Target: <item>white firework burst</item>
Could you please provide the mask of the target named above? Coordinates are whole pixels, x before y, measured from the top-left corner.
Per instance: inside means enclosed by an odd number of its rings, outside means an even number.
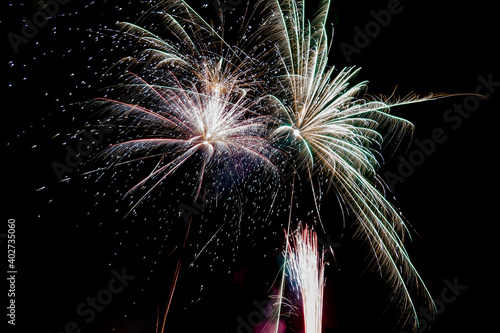
[[[263,30],[269,31],[276,44],[278,59],[276,63],[281,74],[276,80],[273,103],[282,124],[274,130],[274,140],[278,141],[284,138],[293,138],[291,144],[298,150],[294,166],[296,170],[305,169],[314,192],[313,175],[326,174],[340,199],[341,204],[353,214],[357,229],[357,236],[363,237],[368,243],[374,256],[375,266],[393,289],[396,301],[403,313],[417,315],[412,296],[412,288],[422,289],[425,300],[432,303],[429,293],[410,260],[403,241],[407,230],[401,214],[385,197],[383,181],[377,174],[384,149],[394,149],[406,137],[411,136],[413,124],[388,112],[393,107],[429,100],[440,96],[428,96],[421,99],[413,93],[402,99],[368,97],[363,94],[368,82],[353,84],[353,80],[359,69],[345,68],[337,73],[334,67],[328,67],[328,56],[330,47],[326,24],[330,4],[329,0],[320,1],[319,9],[313,20],[307,20],[305,12],[305,2],[300,0],[273,0],[268,3],[271,13]]]
[[[298,229],[291,235],[286,236],[292,239],[287,243],[287,259],[286,266],[290,275],[289,278],[291,285],[296,294],[296,297],[300,300],[304,323],[304,333],[321,333],[323,308],[324,276],[324,268],[323,255],[319,252],[317,236],[314,230],[310,229],[306,226],[302,229]]]
[[[140,74],[134,74],[129,69],[124,76],[127,81],[115,88],[124,91],[122,99],[98,99],[92,104],[109,117],[108,122],[122,127],[124,132],[139,133],[138,138],[118,142],[102,152],[100,156],[111,160],[112,167],[149,159],[157,159],[158,163],[151,173],[129,190],[128,195],[139,189],[147,188],[146,193],[135,203],[134,207],[150,195],[153,190],[188,160],[194,159],[200,163],[195,191],[195,199],[199,194],[204,176],[211,168],[219,168],[233,164],[239,164],[248,169],[252,164],[277,171],[271,158],[277,152],[266,139],[266,133],[271,117],[260,114],[262,98],[254,95],[259,82],[254,59],[236,47],[231,49],[219,34],[190,7],[184,1],[160,2],[155,14],[174,40],[164,39],[136,23],[121,22],[119,37],[131,40],[135,55],[123,58],[116,66],[139,67]],[[170,12],[176,12],[175,18]]]

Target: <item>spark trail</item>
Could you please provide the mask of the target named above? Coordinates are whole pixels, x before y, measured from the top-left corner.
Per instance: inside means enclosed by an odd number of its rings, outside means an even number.
[[[333,188],[342,208],[350,212],[350,218],[357,228],[356,235],[365,239],[372,252],[374,266],[392,288],[395,302],[405,316],[417,315],[413,298],[415,290],[420,291],[425,301],[432,305],[431,297],[410,259],[404,245],[407,229],[400,213],[385,197],[385,185],[377,173],[384,159],[412,134],[413,124],[389,113],[393,107],[426,101],[441,97],[431,95],[421,98],[413,93],[403,98],[366,96],[367,82],[354,83],[358,68],[337,69],[328,65],[331,42],[326,26],[331,0],[319,0],[319,10],[311,20],[307,19],[305,2],[301,0],[261,0],[248,12],[249,18],[257,14],[264,16],[256,33],[249,36],[249,20],[242,24],[242,42],[234,46],[226,41],[223,28],[215,29],[182,0],[160,2],[146,17],[155,17],[169,33],[170,39],[163,38],[137,23],[120,22],[122,34],[133,41],[136,53],[120,62],[138,70],[138,74],[127,71],[125,84],[119,86],[129,96],[122,100],[98,99],[94,103],[115,122],[140,136],[111,145],[101,156],[112,160],[110,168],[151,158],[158,161],[151,173],[130,189],[128,195],[140,189],[146,191],[131,209],[149,197],[157,187],[189,161],[197,165],[194,197],[199,195],[204,176],[209,172],[237,164],[243,169],[265,170],[277,175],[283,171],[276,165],[286,161],[291,172],[302,173],[310,184],[321,228],[325,232],[329,225],[320,216],[321,185],[315,185],[317,177],[326,177],[329,188]]]
[[[286,236],[292,239],[287,243],[286,251],[288,259],[286,264],[289,274],[290,285],[295,292],[298,299],[300,299],[303,316],[305,333],[321,333],[323,306],[324,276],[324,268],[323,255],[319,253],[317,237],[316,232],[306,226],[302,229],[298,229],[291,235]]]
[[[315,188],[313,177],[324,174],[339,197],[341,205],[351,212],[357,230],[356,235],[365,239],[372,251],[375,265],[394,292],[394,299],[404,316],[411,315],[418,317],[412,296],[415,288],[421,290],[426,302],[432,303],[431,297],[410,259],[404,245],[404,237],[407,230],[403,219],[399,212],[385,197],[385,185],[377,173],[384,152],[392,151],[406,138],[412,135],[413,125],[404,119],[392,115],[388,112],[393,107],[430,100],[439,96],[430,95],[420,99],[415,93],[402,98],[374,98],[363,95],[368,82],[352,83],[359,69],[345,68],[339,71],[334,67],[328,67],[330,47],[329,37],[326,26],[330,0],[319,1],[319,9],[312,20],[307,20],[305,2],[297,0],[275,0],[267,2],[271,13],[262,28],[275,41],[277,57],[276,66],[280,74],[274,77],[274,95],[269,99],[282,123],[273,131],[273,140],[291,146],[296,152],[292,169],[305,171],[313,190],[317,193],[321,190]],[[328,226],[321,222],[323,230]]]

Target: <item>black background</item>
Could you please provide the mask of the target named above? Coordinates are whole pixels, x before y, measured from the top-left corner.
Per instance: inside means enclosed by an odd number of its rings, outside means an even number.
[[[100,185],[77,178],[60,184],[51,166],[54,160],[63,160],[66,153],[62,144],[64,135],[78,130],[83,123],[61,105],[95,96],[97,79],[84,67],[90,56],[103,57],[99,44],[82,49],[83,31],[75,31],[75,27],[87,27],[124,17],[110,2],[85,8],[86,2],[70,2],[16,53],[6,36],[11,32],[20,33],[23,15],[31,19],[37,8],[28,1],[24,3],[2,3],[2,53],[7,56],[5,62],[2,111],[2,164],[4,181],[2,232],[6,232],[7,218],[16,219],[17,278],[16,283],[16,331],[62,332],[67,321],[76,321],[84,332],[154,332],[159,308],[161,320],[179,251],[169,252],[182,242],[184,226],[173,228],[171,237],[164,241],[151,239],[156,233],[161,239],[167,233],[149,220],[138,226],[123,217],[124,204],[105,198],[97,208],[93,208]],[[413,241],[408,246],[411,258],[435,298],[439,298],[446,281],[456,280],[468,288],[437,317],[429,332],[486,331],[496,323],[497,281],[496,218],[498,177],[497,120],[498,91],[486,99],[481,99],[478,108],[456,130],[443,120],[443,114],[466,97],[460,96],[398,108],[392,111],[416,124],[415,139],[428,139],[435,128],[442,128],[447,137],[404,182],[397,184],[394,195],[400,208],[413,228]],[[369,11],[386,8],[388,1],[333,1],[330,21],[336,26],[331,60],[336,66],[355,65],[363,68],[357,79],[368,80],[370,94],[391,94],[397,85],[400,96],[413,91],[423,95],[430,93],[474,93],[480,76],[500,82],[500,74],[495,66],[498,60],[498,29],[494,13],[496,9],[491,2],[421,1],[402,1],[403,12],[392,16],[391,21],[352,61],[347,61],[340,48],[342,41],[354,45],[355,27],[363,28],[373,19]],[[272,250],[263,257],[267,244],[240,257],[245,261],[234,264],[229,275],[223,267],[210,273],[183,266],[167,323],[167,332],[237,332],[238,317],[245,319],[257,308],[251,302],[266,300],[267,289],[276,272],[277,260]],[[397,309],[388,305],[387,291],[376,273],[365,272],[365,249],[344,237],[337,256],[340,271],[330,264],[325,297],[324,332],[399,331]],[[135,279],[87,325],[74,311],[78,305],[107,286],[113,268],[119,272],[123,266]],[[240,4],[231,15],[240,15],[245,4]],[[132,11],[134,5],[124,4],[125,12]],[[192,5],[199,10],[205,2]],[[210,3],[203,11],[214,10]],[[6,253],[5,242],[2,238],[2,250]],[[81,84],[82,79],[92,85]]]

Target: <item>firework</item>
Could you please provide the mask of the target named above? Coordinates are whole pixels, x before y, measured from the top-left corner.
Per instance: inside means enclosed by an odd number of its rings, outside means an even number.
[[[198,164],[195,197],[199,194],[204,174],[236,163],[246,170],[253,164],[278,172],[274,158],[281,157],[279,150],[296,151],[290,167],[295,171],[305,171],[311,185],[318,215],[320,189],[315,189],[313,177],[326,174],[329,186],[333,186],[342,204],[353,214],[358,236],[364,237],[371,249],[377,267],[393,289],[402,312],[416,315],[412,287],[422,288],[424,297],[430,300],[426,287],[410,261],[404,245],[405,224],[398,210],[385,198],[383,182],[377,174],[385,153],[393,151],[413,130],[412,123],[388,113],[392,107],[433,99],[432,95],[422,98],[412,94],[402,99],[369,97],[363,94],[368,82],[352,83],[359,69],[347,68],[340,70],[328,66],[330,43],[326,23],[330,0],[321,0],[317,15],[310,21],[306,19],[304,2],[297,0],[279,0],[259,1],[255,7],[265,4],[262,13],[267,13],[254,37],[241,38],[241,45],[230,46],[224,37],[223,28],[215,30],[182,0],[160,3],[150,13],[169,33],[170,39],[163,38],[138,23],[120,23],[121,33],[132,41],[137,53],[123,59],[121,63],[139,70],[139,74],[126,73],[126,83],[119,87],[127,92],[122,100],[98,99],[95,103],[128,133],[138,133],[138,138],[122,141],[109,148],[101,155],[112,159],[112,167],[152,158],[158,161],[151,173],[130,189],[129,194],[141,188],[147,191],[136,204],[147,198],[154,189],[189,160]],[[273,47],[259,52],[259,45],[269,39]],[[312,305],[304,304],[304,309],[317,314],[318,310],[309,309]],[[308,330],[319,330],[311,323]],[[244,33],[249,24],[242,24]]]
[[[137,138],[121,141],[109,147],[99,156],[111,160],[111,167],[142,161],[146,159],[156,159],[158,163],[151,173],[130,189],[128,195],[139,189],[147,189],[132,209],[149,196],[154,189],[190,159],[200,164],[195,190],[195,199],[199,195],[204,175],[211,169],[223,169],[230,164],[240,164],[243,169],[256,165],[275,170],[271,157],[277,151],[268,142],[264,135],[269,123],[269,117],[256,112],[262,100],[253,94],[259,82],[254,74],[255,61],[237,48],[224,49],[226,44],[222,37],[183,1],[160,2],[161,9],[154,12],[174,40],[163,39],[137,24],[121,22],[121,37],[126,38],[140,51],[134,56],[123,58],[118,65],[130,68],[139,67],[140,74],[135,74],[128,70],[122,77],[125,82],[114,89],[122,89],[122,99],[98,99],[92,104],[108,117],[108,122],[121,127],[126,134],[137,133]],[[175,17],[168,13],[176,11]],[[184,28],[187,21],[189,28]]]
[[[289,279],[291,287],[296,293],[301,302],[304,322],[304,333],[321,333],[322,321],[323,298],[324,282],[324,270],[323,255],[319,254],[317,238],[315,231],[305,226],[302,230],[298,230],[292,235],[286,236],[292,238],[290,242],[287,242],[287,248],[286,250],[288,259],[286,265],[290,275]]]
[[[406,229],[402,216],[385,197],[383,181],[377,175],[384,150],[394,149],[404,138],[412,133],[413,125],[407,121],[389,114],[391,107],[432,99],[432,95],[422,98],[413,94],[401,99],[383,98],[369,98],[363,95],[367,82],[352,84],[353,78],[360,69],[346,68],[337,73],[334,67],[328,68],[329,40],[325,24],[331,1],[321,0],[319,12],[311,22],[305,17],[305,5],[303,1],[293,0],[276,0],[268,2],[272,13],[263,29],[269,31],[276,44],[278,59],[277,64],[281,74],[275,78],[277,88],[272,99],[281,124],[273,133],[275,142],[290,142],[289,138],[293,139],[292,144],[297,151],[294,168],[298,170],[305,169],[314,191],[313,176],[317,174],[327,175],[329,182],[339,196],[341,204],[351,211],[357,224],[357,235],[365,238],[374,254],[376,266],[394,290],[403,313],[412,313],[416,318],[416,312],[411,295],[412,284],[423,289],[425,297],[430,300],[424,284],[409,259],[403,240]]]

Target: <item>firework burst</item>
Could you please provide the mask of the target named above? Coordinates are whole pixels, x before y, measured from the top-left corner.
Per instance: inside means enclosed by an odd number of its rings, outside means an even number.
[[[123,128],[125,133],[138,133],[138,138],[116,143],[104,151],[99,157],[110,159],[112,167],[155,158],[158,162],[150,174],[130,189],[128,195],[141,188],[146,191],[135,204],[132,209],[149,196],[151,192],[169,176],[189,160],[196,160],[200,165],[194,193],[198,197],[204,177],[211,169],[222,170],[232,164],[237,164],[248,170],[252,165],[277,171],[272,161],[272,155],[278,152],[265,139],[270,117],[259,114],[262,99],[255,96],[259,81],[255,74],[255,60],[242,52],[239,48],[229,48],[219,34],[183,1],[160,2],[153,16],[157,16],[174,40],[169,41],[136,24],[121,22],[121,37],[130,40],[140,51],[136,55],[123,58],[116,66],[127,66],[127,72],[123,76],[125,83],[113,89],[122,89],[122,99],[98,99],[92,104],[109,117],[107,121]],[[134,74],[129,69],[139,67],[140,74]],[[177,12],[174,17],[170,12]]]
[[[311,22],[306,19],[304,2],[296,0],[276,0],[269,3],[272,13],[263,29],[268,30],[275,41],[281,75],[275,78],[278,89],[272,98],[281,124],[273,133],[275,141],[279,142],[286,138],[292,138],[292,144],[297,151],[294,168],[299,169],[305,168],[314,192],[313,176],[317,174],[327,175],[330,186],[334,187],[342,205],[348,208],[354,216],[358,235],[367,240],[375,259],[375,265],[393,288],[399,306],[404,313],[411,313],[416,317],[416,311],[412,298],[412,286],[423,289],[423,294],[430,303],[431,300],[423,282],[410,261],[403,243],[406,228],[402,217],[396,208],[385,198],[383,181],[377,175],[384,150],[395,149],[404,138],[412,133],[413,125],[407,121],[389,114],[391,107],[433,99],[432,95],[422,98],[412,94],[403,99],[384,98],[374,99],[363,95],[367,82],[352,84],[353,78],[360,69],[346,68],[337,73],[334,67],[328,68],[329,40],[325,24],[331,1],[321,0],[319,12]]]
[[[324,278],[324,267],[323,256],[319,252],[316,232],[306,226],[302,230],[298,229],[295,233],[291,235],[286,236],[292,239],[287,243],[287,261],[286,265],[290,275],[289,280],[292,288],[296,294],[298,299],[300,299],[304,322],[304,333],[320,333],[322,325]]]
[[[325,25],[331,1],[321,0],[316,17],[307,21],[304,1],[294,0],[258,1],[254,8],[264,5],[261,13],[268,13],[253,37],[241,38],[241,44],[231,48],[224,37],[223,28],[216,30],[183,1],[159,2],[146,18],[154,17],[169,32],[170,40],[161,37],[140,23],[120,23],[121,35],[133,41],[137,53],[120,61],[131,69],[139,67],[139,74],[126,73],[126,83],[119,87],[127,92],[123,100],[99,99],[94,102],[128,133],[138,133],[139,137],[114,144],[101,155],[112,160],[111,167],[149,159],[158,161],[151,173],[130,189],[129,194],[141,189],[146,191],[133,207],[149,196],[151,192],[189,160],[198,163],[195,197],[199,195],[204,176],[211,170],[220,170],[231,164],[239,164],[244,170],[254,165],[279,173],[274,161],[280,150],[295,151],[291,165],[294,171],[305,171],[310,183],[319,216],[319,197],[313,177],[324,174],[340,199],[341,206],[350,211],[357,226],[357,235],[364,238],[372,250],[375,265],[394,290],[395,299],[404,313],[416,315],[412,287],[422,288],[424,297],[430,301],[427,289],[410,261],[403,241],[407,230],[402,215],[384,196],[384,183],[377,174],[385,153],[396,148],[413,130],[412,123],[388,113],[392,107],[433,99],[432,95],[422,98],[413,94],[401,99],[367,97],[365,93],[367,82],[351,84],[360,69],[346,68],[340,71],[327,65],[331,42]],[[241,24],[245,32],[249,25]],[[259,49],[260,42],[267,46]]]

